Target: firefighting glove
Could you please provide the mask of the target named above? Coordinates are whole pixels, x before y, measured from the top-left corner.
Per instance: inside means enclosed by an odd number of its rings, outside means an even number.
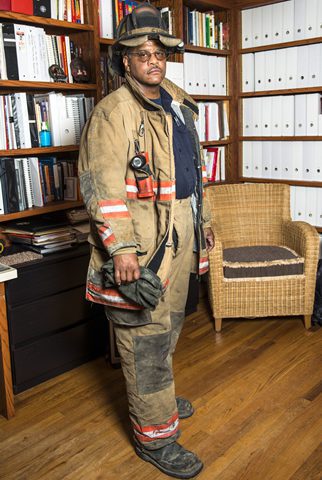
[[[109,259],[102,267],[105,288],[117,288],[120,292],[123,295],[133,302],[151,311],[155,310],[160,298],[163,294],[164,290],[160,279],[153,271],[146,267],[140,267],[140,278],[137,280],[126,284],[116,285],[114,275],[114,266],[113,259]]]

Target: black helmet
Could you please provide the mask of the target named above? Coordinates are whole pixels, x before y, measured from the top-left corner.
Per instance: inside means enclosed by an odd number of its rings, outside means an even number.
[[[121,53],[125,47],[135,47],[140,45],[147,41],[152,39],[160,41],[170,52],[178,52],[182,53],[184,50],[184,45],[182,40],[175,37],[168,32],[162,20],[160,11],[149,3],[145,2],[140,4],[129,14],[122,18],[116,32],[116,39],[111,49],[111,65],[113,70],[120,75],[124,76],[124,67]]]

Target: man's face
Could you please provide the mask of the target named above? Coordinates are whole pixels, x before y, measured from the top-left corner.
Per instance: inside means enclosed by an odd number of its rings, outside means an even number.
[[[149,40],[137,47],[129,49],[128,54],[123,59],[125,70],[140,84],[146,87],[151,87],[160,85],[166,74],[166,51],[160,42],[153,40]]]

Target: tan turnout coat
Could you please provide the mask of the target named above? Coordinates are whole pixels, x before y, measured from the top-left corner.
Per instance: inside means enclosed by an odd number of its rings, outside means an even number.
[[[147,265],[156,252],[164,237],[169,235],[163,261],[157,274],[166,285],[171,261],[165,261],[171,259],[172,217],[176,182],[172,138],[172,117],[160,107],[143,96],[136,84],[129,76],[124,85],[100,101],[94,110],[82,134],[78,167],[82,195],[91,219],[91,232],[89,240],[92,247],[87,282],[86,298],[94,302],[123,308],[134,309],[139,308],[127,300],[115,289],[104,289],[101,268],[111,255],[123,253],[137,253],[140,265]],[[194,150],[194,158],[198,174],[198,185],[195,196],[195,212],[196,244],[199,257],[199,274],[204,273],[208,267],[203,228],[210,225],[209,211],[203,203],[203,183],[206,179],[202,153],[194,124],[198,112],[196,104],[185,92],[168,80],[164,80],[162,87],[172,96],[176,108],[179,108],[192,138]],[[129,164],[136,152],[135,145],[139,146],[139,150],[148,154],[149,164],[153,174],[154,197],[146,199],[139,198],[134,172]]]

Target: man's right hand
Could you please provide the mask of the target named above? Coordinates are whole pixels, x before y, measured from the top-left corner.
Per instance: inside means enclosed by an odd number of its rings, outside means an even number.
[[[114,268],[114,276],[116,284],[119,285],[123,283],[129,283],[138,280],[140,277],[140,272],[138,260],[136,254],[123,254],[113,256]]]

